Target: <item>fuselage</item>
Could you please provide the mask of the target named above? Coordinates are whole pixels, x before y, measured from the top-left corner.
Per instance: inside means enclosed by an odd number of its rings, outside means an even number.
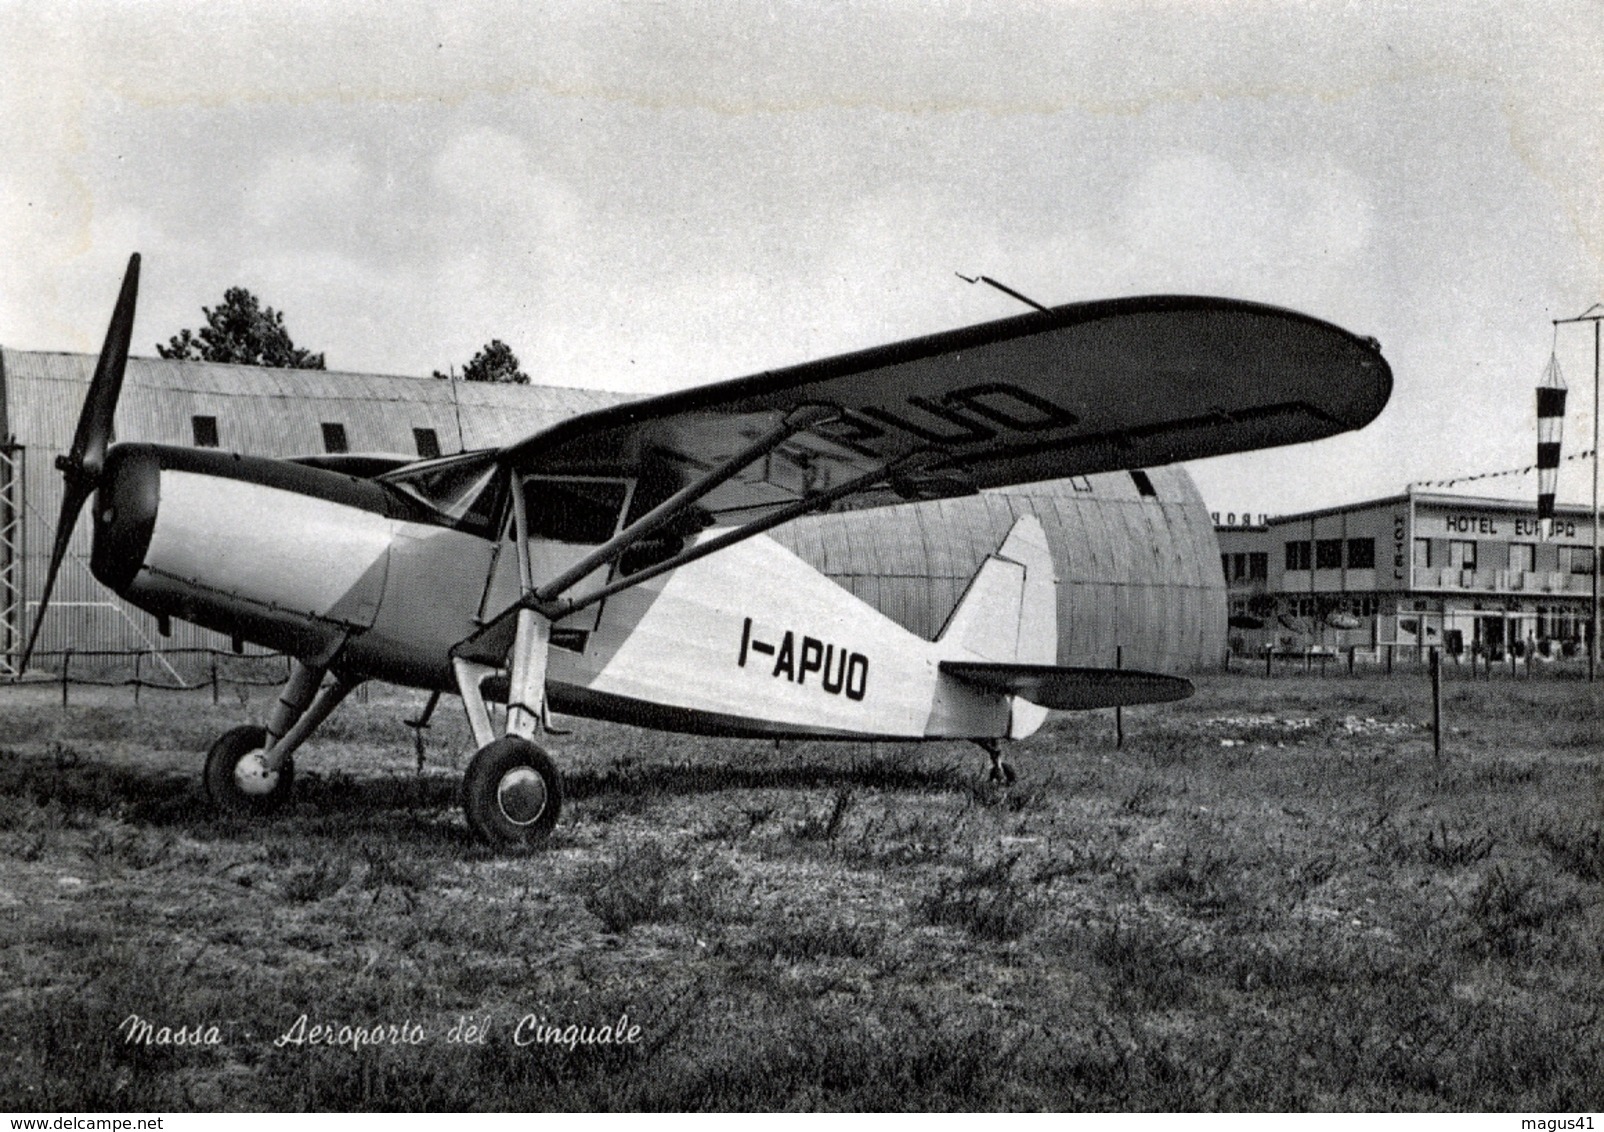
[[[519,598],[517,557],[503,503],[468,496],[508,490],[467,460],[441,466],[467,486],[401,490],[392,483],[284,461],[157,445],[125,444],[112,449],[95,510],[93,572],[104,583],[138,607],[330,666],[352,677],[443,691],[455,689],[451,650]],[[555,710],[669,729],[716,734],[916,737],[1009,734],[1009,699],[979,694],[938,673],[940,659],[989,659],[955,642],[926,642],[859,600],[772,540],[758,536],[612,596],[553,625],[547,689]],[[527,508],[545,514],[547,528],[596,542],[612,527],[586,534],[563,484],[524,479]],[[531,558],[558,568],[588,548],[556,539],[531,540]],[[591,500],[608,498],[604,481],[582,481]]]

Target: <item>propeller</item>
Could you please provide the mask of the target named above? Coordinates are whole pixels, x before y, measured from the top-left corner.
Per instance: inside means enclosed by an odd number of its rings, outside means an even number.
[[[25,671],[38,637],[63,558],[67,550],[78,517],[86,501],[98,486],[112,435],[113,420],[126,369],[137,296],[140,257],[137,252],[131,256],[94,373],[77,425],[69,452],[56,458],[56,467],[63,473],[65,484],[49,566],[34,623],[17,672]]]

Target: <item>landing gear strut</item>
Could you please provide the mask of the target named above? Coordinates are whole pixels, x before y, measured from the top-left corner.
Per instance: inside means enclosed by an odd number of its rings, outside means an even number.
[[[511,616],[512,641],[508,648],[507,709],[504,735],[497,737],[483,689],[497,671],[493,666],[461,657],[453,658],[454,673],[478,750],[471,761],[462,783],[462,804],[469,827],[480,840],[496,847],[526,849],[545,841],[556,824],[562,804],[562,779],[551,758],[532,741],[542,728],[546,712],[544,692],[551,622],[531,609],[517,609]]]
[[[990,756],[991,764],[988,776],[992,782],[1005,786],[1011,786],[1016,782],[1017,776],[1012,766],[1003,761],[1003,753],[1000,740],[992,738],[975,741]]]
[[[358,683],[336,674],[331,683],[323,684],[326,668],[294,660],[290,675],[265,726],[241,726],[224,733],[209,750],[203,775],[206,792],[218,810],[232,814],[265,815],[280,809],[290,796],[294,775],[293,754]]]

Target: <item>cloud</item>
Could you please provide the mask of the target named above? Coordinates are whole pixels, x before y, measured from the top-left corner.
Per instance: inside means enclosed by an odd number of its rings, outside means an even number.
[[[432,178],[450,212],[446,220],[458,228],[483,232],[482,244],[498,239],[512,241],[530,239],[552,242],[581,235],[584,210],[577,194],[558,177],[537,163],[524,139],[487,126],[475,126],[447,140],[432,163]]]
[[[1286,156],[1272,161],[1240,162],[1203,152],[1177,152],[1149,161],[1129,186],[1120,222],[1120,239],[1161,273],[1186,278],[1239,278],[1263,287],[1265,275],[1341,271],[1352,267],[1370,242],[1372,206],[1360,180],[1334,167],[1319,168]]]
[[[244,189],[242,205],[245,217],[259,228],[280,228],[290,231],[310,226],[310,217],[342,217],[363,207],[371,187],[371,176],[365,164],[351,151],[302,151],[275,152],[264,160]]]

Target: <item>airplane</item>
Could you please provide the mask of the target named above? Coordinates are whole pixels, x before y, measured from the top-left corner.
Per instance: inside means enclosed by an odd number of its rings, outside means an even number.
[[[93,576],[165,626],[173,617],[289,655],[292,670],[264,724],[228,729],[207,752],[202,782],[221,812],[267,816],[291,796],[295,753],[356,686],[373,679],[421,690],[461,697],[476,748],[462,780],[461,803],[473,835],[502,850],[534,847],[551,835],[563,805],[562,773],[538,740],[556,712],[705,735],[872,740],[972,739],[990,755],[992,777],[1012,782],[1002,743],[1034,734],[1049,712],[1165,702],[1192,694],[1186,679],[1161,673],[1057,665],[1058,582],[1039,520],[1024,515],[981,566],[933,641],[897,625],[764,534],[792,518],[832,508],[871,508],[1312,440],[1365,426],[1387,403],[1393,378],[1378,343],[1301,313],[1237,299],[1156,295],[1066,305],[584,413],[507,446],[422,460],[351,454],[282,459],[111,439],[136,310],[140,256],[131,256],[69,451],[56,460],[66,482],[42,598],[21,666],[26,668],[76,520],[93,495]]]

